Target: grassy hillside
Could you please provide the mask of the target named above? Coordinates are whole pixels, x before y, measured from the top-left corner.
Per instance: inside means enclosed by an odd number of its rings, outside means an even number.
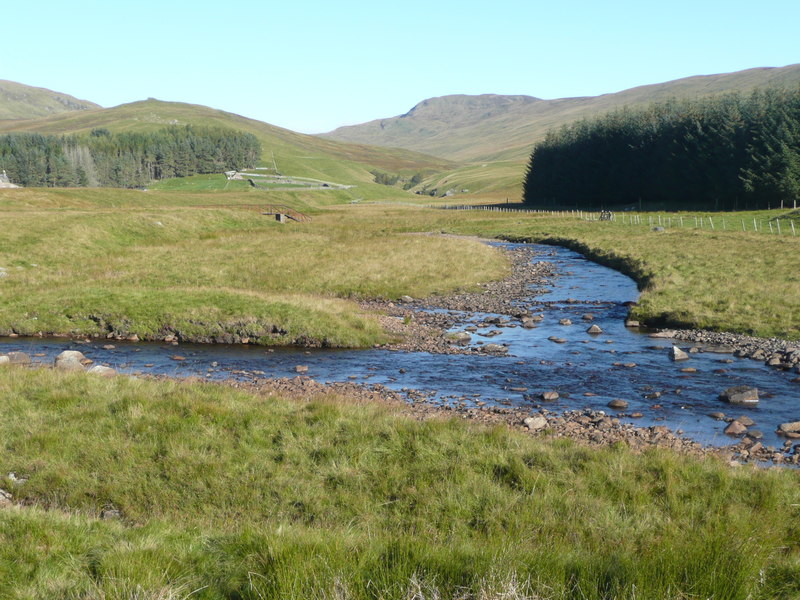
[[[457,95],[425,100],[404,115],[337,129],[323,137],[343,141],[406,148],[458,161],[527,160],[534,143],[543,137],[548,129],[585,117],[597,115],[616,108],[652,103],[674,97],[685,98],[734,91],[748,91],[754,88],[776,85],[793,86],[800,84],[800,64],[779,68],[758,68],[727,74],[690,77],[660,84],[642,86],[616,93],[598,96],[544,100],[527,96],[507,96],[489,95],[473,96]]]
[[[29,119],[67,112],[82,111],[101,108],[96,104],[85,100],[81,100],[67,94],[53,91],[43,88],[29,86],[6,80],[0,80],[0,120],[11,119]]]
[[[169,125],[191,125],[229,127],[255,134],[263,146],[263,164],[273,166],[273,156],[279,170],[285,174],[316,178],[347,184],[370,184],[374,176],[369,171],[376,169],[409,174],[422,170],[443,170],[455,167],[452,162],[406,150],[379,148],[356,144],[348,144],[297,133],[238,115],[198,105],[162,101],[151,99],[110,108],[60,114],[42,119],[0,122],[0,133],[17,132],[34,132],[57,135],[89,132],[93,129],[103,127],[115,132],[153,130]]]

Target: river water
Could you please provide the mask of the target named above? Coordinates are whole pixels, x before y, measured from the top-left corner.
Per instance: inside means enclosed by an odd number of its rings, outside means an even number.
[[[626,413],[642,412],[642,418],[622,417],[623,421],[643,426],[661,424],[707,445],[727,445],[737,440],[722,433],[726,423],[709,418],[708,413],[719,410],[734,418],[746,413],[764,434],[764,444],[780,445],[784,441],[774,433],[780,423],[800,420],[800,384],[792,381],[797,375],[770,368],[758,362],[709,351],[692,353],[689,360],[675,363],[668,356],[671,340],[653,338],[624,326],[628,302],[637,300],[638,290],[629,277],[592,262],[569,249],[536,245],[536,260],[554,262],[559,273],[550,290],[526,301],[527,306],[540,307],[546,318],[534,329],[491,325],[503,333],[483,341],[508,345],[509,356],[446,355],[380,350],[346,350],[266,349],[259,346],[137,343],[113,342],[114,349],[103,349],[110,341],[100,339],[87,343],[64,339],[0,338],[0,352],[23,351],[36,356],[34,360],[50,365],[57,354],[66,349],[78,349],[98,364],[106,364],[126,373],[162,374],[176,377],[201,376],[211,380],[243,376],[242,370],[263,377],[293,377],[297,365],[308,365],[308,376],[323,382],[348,381],[369,384],[382,384],[394,390],[422,390],[436,403],[473,406],[473,402],[529,407],[535,412],[541,392],[558,391],[560,400],[541,405],[552,411],[588,408],[614,413],[606,404],[617,397],[630,403]],[[736,384],[758,387],[761,400],[756,407],[730,406],[717,399],[721,391]],[[454,332],[479,323],[491,315],[470,313]],[[600,326],[604,333],[595,336],[585,332],[592,323]],[[473,336],[473,343],[482,339],[483,326]],[[567,339],[565,344],[548,340],[551,336]],[[697,373],[682,373],[684,367],[696,367]],[[588,312],[595,317],[590,323],[581,318]],[[559,325],[563,318],[571,319],[572,325]],[[173,360],[174,355],[186,357],[184,361]],[[681,347],[687,350],[692,345],[682,342]]]

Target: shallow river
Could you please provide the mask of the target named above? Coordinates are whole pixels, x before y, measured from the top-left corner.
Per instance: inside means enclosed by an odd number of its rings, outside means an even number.
[[[0,338],[0,353],[18,350],[39,356],[34,359],[50,365],[57,354],[66,349],[78,349],[98,364],[106,364],[124,372],[192,376],[220,379],[240,376],[231,371],[245,371],[265,377],[293,377],[296,365],[308,365],[307,375],[321,382],[348,381],[427,391],[434,402],[455,404],[466,401],[529,407],[533,410],[540,392],[555,390],[562,397],[545,405],[551,411],[585,408],[615,412],[605,406],[615,397],[629,401],[627,413],[642,412],[643,418],[622,420],[640,425],[663,424],[705,444],[726,445],[736,440],[723,434],[725,424],[707,416],[710,411],[721,411],[732,417],[748,414],[764,434],[764,444],[780,445],[783,440],[774,433],[780,423],[800,420],[800,384],[791,381],[798,375],[768,368],[759,362],[711,352],[692,353],[688,361],[672,362],[667,353],[673,341],[652,338],[624,327],[628,301],[635,301],[639,293],[634,282],[624,275],[590,261],[570,250],[547,246],[533,246],[541,252],[534,260],[553,261],[560,275],[549,292],[533,297],[526,305],[540,304],[546,318],[534,329],[494,325],[473,334],[473,344],[489,329],[501,329],[502,333],[484,342],[509,344],[509,356],[440,355],[379,350],[343,350],[267,349],[255,346],[238,346],[112,342],[116,348],[105,351],[106,339],[85,344],[64,339]],[[761,399],[757,407],[733,407],[718,400],[719,393],[730,386],[743,384],[758,387]],[[481,321],[490,315],[477,314],[456,330]],[[592,336],[585,331],[592,323],[600,326],[604,333]],[[591,324],[581,319],[587,312],[595,316]],[[552,335],[568,340],[562,344],[548,340]],[[682,373],[681,368],[696,367],[697,373]],[[565,327],[558,322],[567,317],[574,323]],[[176,354],[187,358],[183,362],[171,359]],[[691,344],[680,343],[687,351]],[[633,367],[614,365],[634,363]],[[527,388],[525,392],[509,390]]]

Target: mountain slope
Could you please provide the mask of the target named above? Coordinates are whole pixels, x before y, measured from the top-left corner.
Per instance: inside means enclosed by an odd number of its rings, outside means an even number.
[[[341,128],[322,135],[327,139],[410,149],[460,161],[526,160],[535,142],[542,138],[548,129],[582,118],[600,114],[617,108],[646,104],[675,97],[686,98],[735,91],[747,92],[756,87],[800,85],[800,64],[777,68],[758,68],[726,74],[689,77],[665,83],[642,86],[616,93],[598,96],[544,100],[528,96],[481,95],[477,96],[456,95],[424,100],[404,115]]]
[[[254,134],[262,142],[264,163],[271,166],[274,159],[280,171],[293,175],[329,179],[342,183],[366,183],[372,181],[371,169],[380,169],[393,172],[409,172],[450,169],[457,166],[450,161],[403,149],[370,147],[358,144],[344,143],[298,133],[231,113],[199,105],[150,99],[110,108],[68,112],[31,120],[0,121],[0,133],[29,132],[58,135],[87,133],[96,128],[106,128],[114,132],[155,130],[168,125],[187,125],[228,127]]]
[[[84,100],[78,99],[70,95],[49,90],[44,88],[34,87],[6,80],[0,80],[0,119],[29,119],[67,112],[87,110],[101,108],[97,104]]]

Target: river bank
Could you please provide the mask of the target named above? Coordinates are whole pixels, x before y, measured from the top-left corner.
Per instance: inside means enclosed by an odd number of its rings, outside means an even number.
[[[64,349],[81,349],[93,362],[136,374],[231,380],[233,385],[255,381],[261,387],[287,393],[339,393],[355,401],[368,396],[379,402],[406,402],[428,415],[450,415],[584,441],[591,445],[626,444],[634,448],[667,447],[694,454],[707,452],[747,460],[797,462],[795,445],[773,433],[781,423],[799,421],[788,400],[797,388],[749,367],[746,362],[722,357],[706,344],[699,343],[689,363],[675,363],[667,357],[675,331],[651,338],[624,324],[637,290],[629,279],[562,249],[511,245],[505,248],[513,266],[510,276],[500,282],[484,284],[482,292],[364,304],[363,310],[382,311],[387,328],[396,327],[397,341],[369,350],[266,349],[252,345],[219,346],[183,344],[172,338],[164,345],[96,340],[56,341],[5,343],[8,350],[30,349],[45,365]],[[719,393],[733,385],[763,385],[761,407],[730,408],[718,400]],[[310,377],[288,383],[287,373],[304,373]],[[728,433],[732,421],[744,426],[734,436]],[[723,415],[732,408],[746,414]]]

